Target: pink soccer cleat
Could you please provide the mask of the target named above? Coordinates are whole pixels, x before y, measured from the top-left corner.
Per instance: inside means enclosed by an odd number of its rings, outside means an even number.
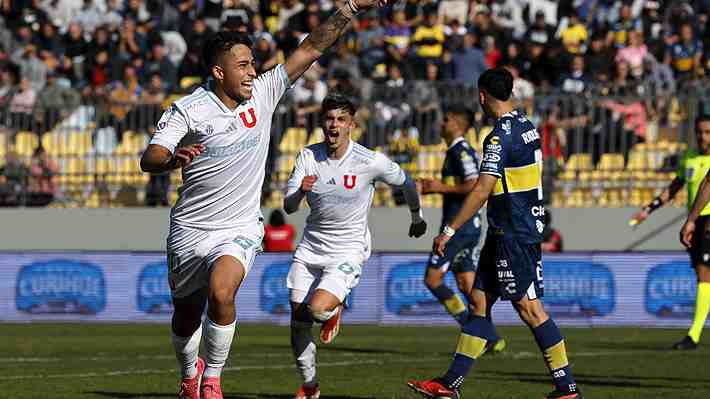
[[[205,367],[205,363],[202,358],[198,358],[197,365],[197,373],[195,377],[191,378],[185,378],[181,381],[179,394],[178,399],[200,399],[200,385],[202,377]]]
[[[340,323],[341,318],[343,309],[343,305],[341,304],[336,307],[336,313],[332,317],[322,324],[320,334],[320,341],[325,344],[331,343],[339,333]]]
[[[293,399],[318,399],[320,396],[320,391],[319,386],[320,385],[316,384],[311,387],[307,387],[304,385],[301,386],[295,395]]]
[[[426,398],[433,399],[460,399],[460,395],[457,389],[451,389],[443,385],[439,379],[433,379],[423,381],[411,380],[406,383],[411,389],[419,393]]]
[[[220,377],[205,377],[202,382],[201,389],[201,399],[223,399],[223,395],[221,390],[220,381]]]

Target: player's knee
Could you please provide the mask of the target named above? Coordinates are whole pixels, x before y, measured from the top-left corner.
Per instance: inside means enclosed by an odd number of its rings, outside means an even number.
[[[310,316],[314,321],[322,323],[328,320],[332,316],[333,310],[328,308],[324,305],[315,303],[317,304],[310,304],[307,306]]]
[[[529,326],[535,327],[541,324],[549,318],[544,309],[539,301],[529,301],[526,300],[515,303],[515,308],[518,313],[521,320],[525,322]]]
[[[234,300],[235,290],[230,287],[220,287],[215,289],[211,290],[209,297],[209,305],[212,307],[217,307],[221,308],[234,306]]]

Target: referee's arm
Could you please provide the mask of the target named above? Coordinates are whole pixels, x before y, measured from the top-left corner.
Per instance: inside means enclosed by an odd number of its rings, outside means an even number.
[[[677,193],[682,189],[686,182],[684,178],[680,177],[675,177],[672,181],[661,194],[648,204],[646,205],[632,217],[629,223],[632,227],[644,221],[656,210],[661,207],[674,198]]]
[[[702,182],[690,213],[686,222],[680,232],[680,239],[682,244],[689,248],[692,243],[692,237],[695,230],[695,222],[699,217],[701,212],[707,205],[710,200],[710,172],[709,170]]]

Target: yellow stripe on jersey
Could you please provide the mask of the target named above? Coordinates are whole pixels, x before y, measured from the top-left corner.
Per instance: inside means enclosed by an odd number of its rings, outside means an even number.
[[[504,169],[505,179],[509,193],[531,191],[529,190],[539,189],[541,184],[541,171],[539,163],[534,163],[520,167],[508,167]],[[504,194],[502,179],[498,179],[492,195]]]

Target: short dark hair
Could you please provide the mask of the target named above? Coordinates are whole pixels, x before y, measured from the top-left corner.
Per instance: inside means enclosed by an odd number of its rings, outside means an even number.
[[[466,107],[462,105],[452,105],[444,109],[444,114],[450,113],[459,117],[464,121],[468,128],[472,125],[473,116],[471,110]]]
[[[695,128],[698,129],[701,122],[710,122],[710,113],[703,113],[699,115],[698,115],[695,120]]]
[[[282,211],[278,209],[274,209],[271,213],[270,215],[269,222],[270,225],[276,227],[281,226],[285,224],[285,217]]]
[[[253,43],[248,34],[236,31],[221,31],[214,34],[205,42],[203,50],[203,61],[205,66],[208,71],[217,61],[218,56],[229,51],[236,45],[241,44],[251,48]]]
[[[347,112],[352,116],[354,116],[357,110],[355,103],[347,96],[341,93],[335,92],[327,95],[323,101],[321,107],[323,115],[324,114],[331,110],[343,109]]]
[[[513,86],[513,81],[514,79],[511,73],[503,67],[496,67],[496,68],[485,70],[480,76],[478,80],[478,88],[484,90],[493,97],[501,101],[505,101],[509,100],[512,94]]]

